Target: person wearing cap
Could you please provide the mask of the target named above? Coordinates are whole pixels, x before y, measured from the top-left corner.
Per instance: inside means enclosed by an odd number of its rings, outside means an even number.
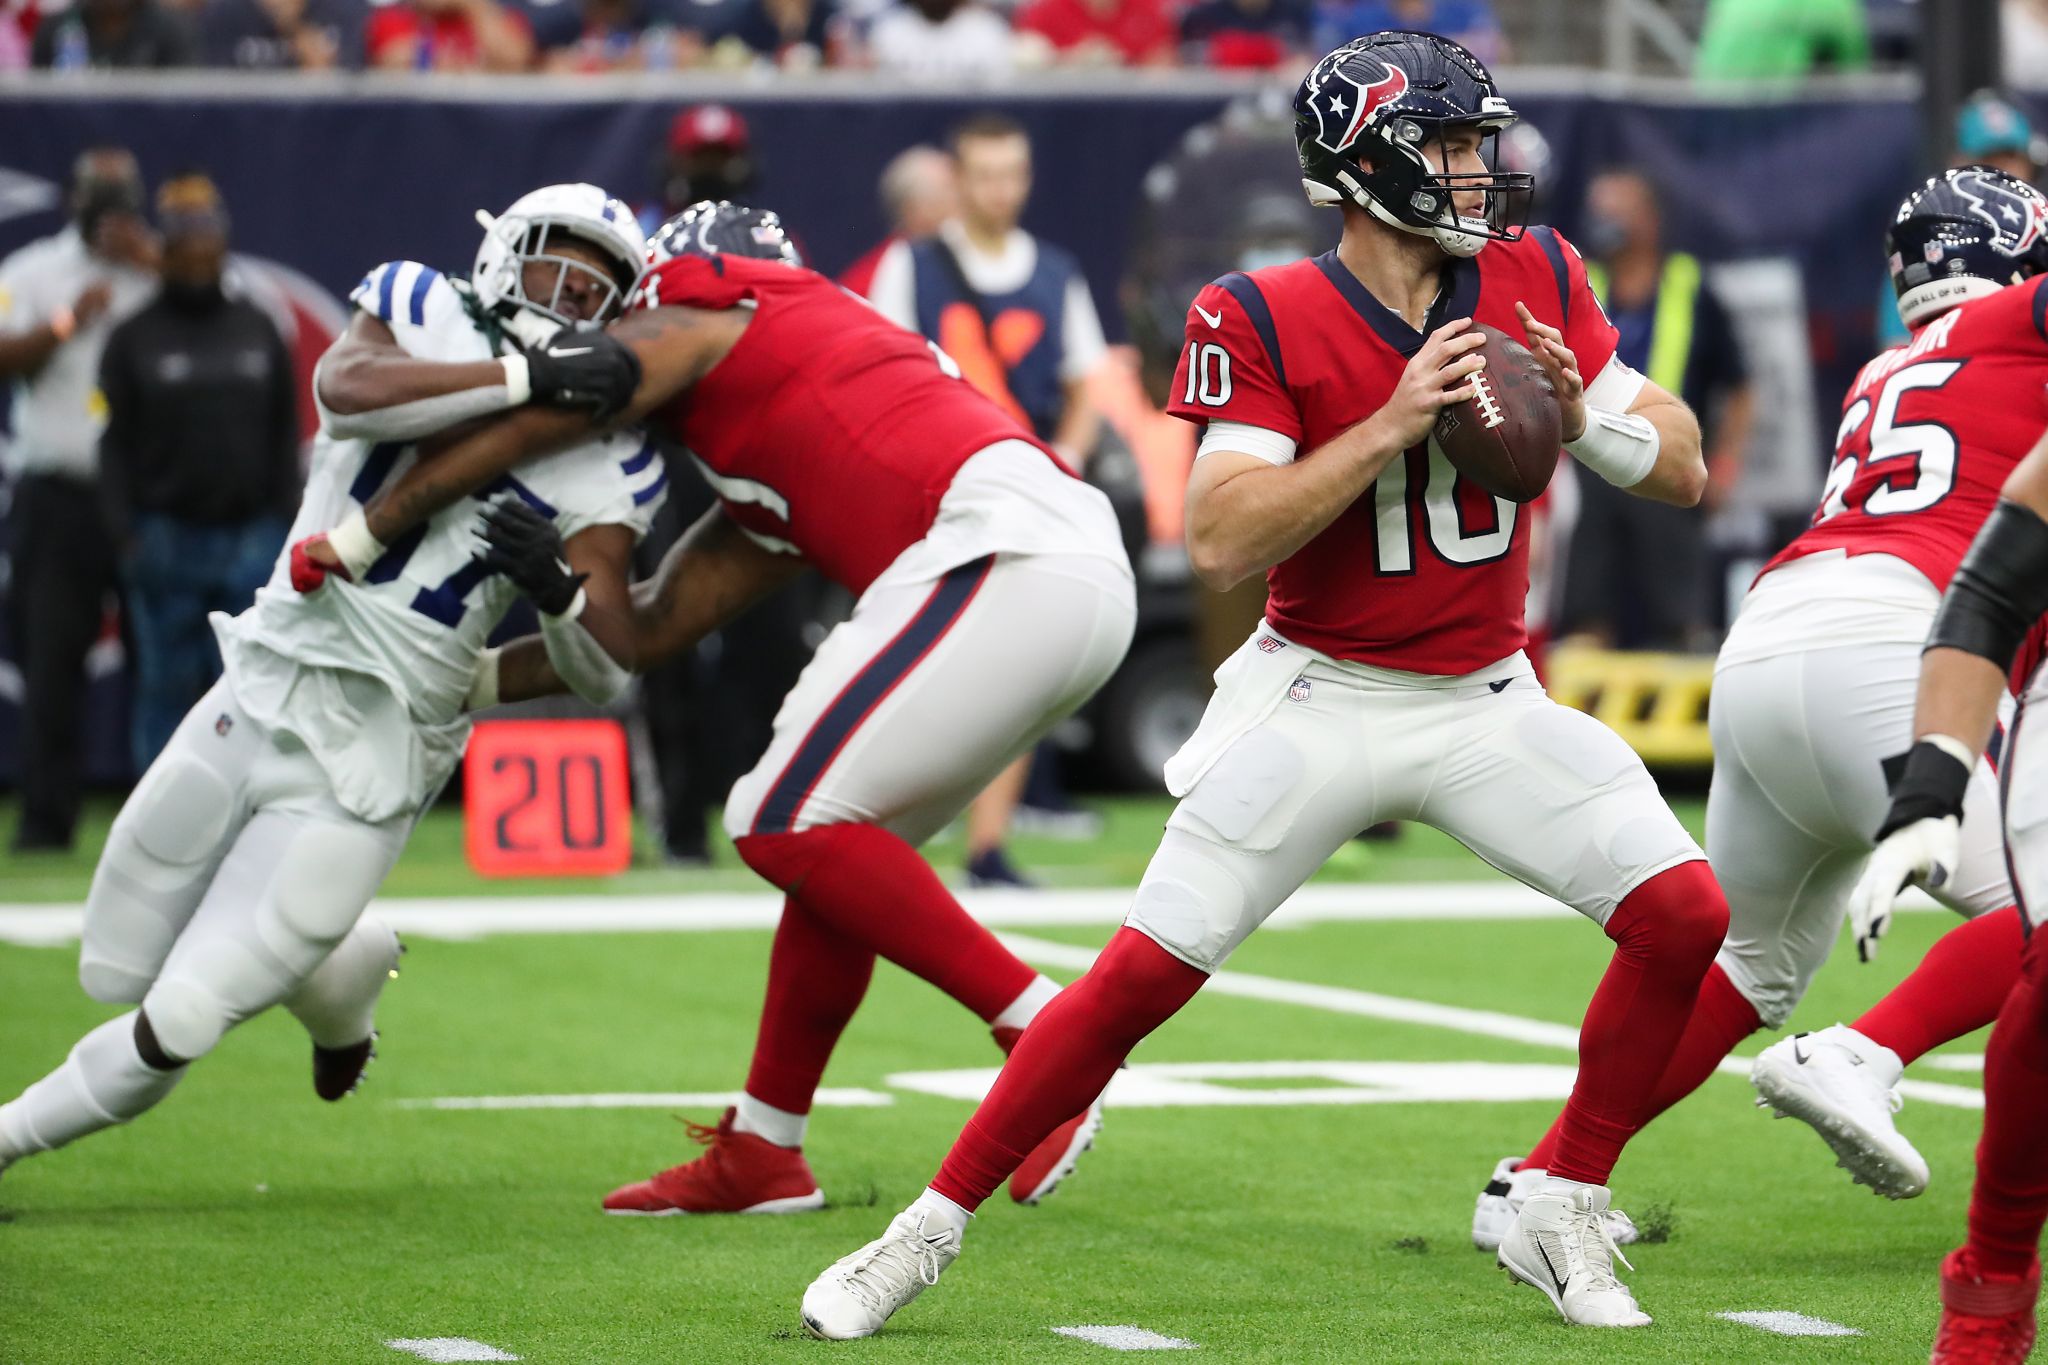
[[[1982,89],[1973,94],[1957,110],[1953,152],[1948,162],[1952,168],[1976,164],[1987,165],[2037,185],[2048,162],[2048,140],[2036,133],[2027,115],[2011,97],[1994,89]],[[1898,313],[1894,288],[1888,275],[1881,284],[1882,295],[1877,310],[1877,342],[1881,349],[1905,344],[1909,339],[1908,330]]]
[[[641,205],[636,212],[644,232],[651,236],[661,225],[697,201],[745,201],[756,182],[749,127],[743,117],[728,105],[710,103],[684,108],[672,119],[664,145],[656,161],[658,199]]]
[[[132,741],[136,771],[146,769],[189,709],[221,675],[208,613],[243,611],[266,579],[287,531],[300,488],[298,399],[291,355],[263,309],[223,291],[229,222],[216,188],[203,174],[167,180],[156,199],[163,250],[162,288],[142,309],[112,331],[99,370],[108,421],[100,442],[101,493],[110,533],[118,549],[136,655]]]
[[[101,352],[115,324],[146,303],[154,284],[157,245],[142,216],[143,186],[135,159],[126,149],[101,147],[82,152],[74,165],[69,198],[71,224],[57,234],[29,243],[0,262],[0,380],[11,381],[14,412],[5,468],[12,490],[9,631],[22,670],[20,820],[12,841],[16,852],[70,848],[80,801],[82,756],[80,721],[86,654],[100,632],[107,595],[114,591],[114,554],[102,524],[96,486],[104,407],[96,384]]]

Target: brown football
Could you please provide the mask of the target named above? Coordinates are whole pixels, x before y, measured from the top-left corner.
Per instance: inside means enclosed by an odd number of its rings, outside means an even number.
[[[1549,376],[1529,349],[1509,335],[1486,324],[1474,322],[1473,329],[1484,334],[1486,366],[1472,377],[1476,395],[1442,408],[1432,435],[1448,460],[1462,474],[1493,495],[1519,503],[1531,502],[1543,492],[1554,473],[1561,446],[1561,411]]]

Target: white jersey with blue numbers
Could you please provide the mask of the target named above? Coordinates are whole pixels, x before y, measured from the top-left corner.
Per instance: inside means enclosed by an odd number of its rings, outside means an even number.
[[[589,526],[624,525],[643,537],[667,492],[666,470],[653,446],[633,431],[532,460],[399,537],[355,583],[335,578],[305,596],[291,586],[287,550],[250,608],[234,618],[213,617],[235,698],[260,724],[297,735],[319,758],[342,805],[366,820],[381,820],[423,803],[446,781],[467,740],[469,719],[463,708],[487,639],[519,596],[511,582],[478,569],[476,528],[485,502],[504,494],[517,497],[553,520],[566,541]],[[388,324],[401,348],[419,358],[456,362],[488,360],[496,353],[492,336],[470,311],[465,289],[417,262],[394,262],[373,270],[351,296],[354,306]],[[315,444],[307,485],[288,543],[330,529],[396,481],[416,461],[415,445],[335,438],[323,432]]]

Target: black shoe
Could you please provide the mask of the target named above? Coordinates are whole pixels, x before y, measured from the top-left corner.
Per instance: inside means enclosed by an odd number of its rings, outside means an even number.
[[[1025,890],[1039,889],[1036,883],[1028,879],[1011,864],[1002,848],[995,847],[971,858],[966,869],[970,888],[1003,888]]]
[[[316,1093],[323,1101],[334,1102],[339,1101],[357,1089],[370,1062],[376,1055],[374,1045],[377,1036],[375,1032],[358,1044],[336,1049],[323,1048],[316,1044],[313,1049],[313,1082]]]

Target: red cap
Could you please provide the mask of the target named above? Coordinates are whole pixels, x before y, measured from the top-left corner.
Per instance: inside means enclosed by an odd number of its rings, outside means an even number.
[[[715,146],[744,152],[749,147],[749,132],[745,121],[738,112],[723,104],[705,104],[681,110],[672,122],[669,133],[670,150],[688,152]]]

